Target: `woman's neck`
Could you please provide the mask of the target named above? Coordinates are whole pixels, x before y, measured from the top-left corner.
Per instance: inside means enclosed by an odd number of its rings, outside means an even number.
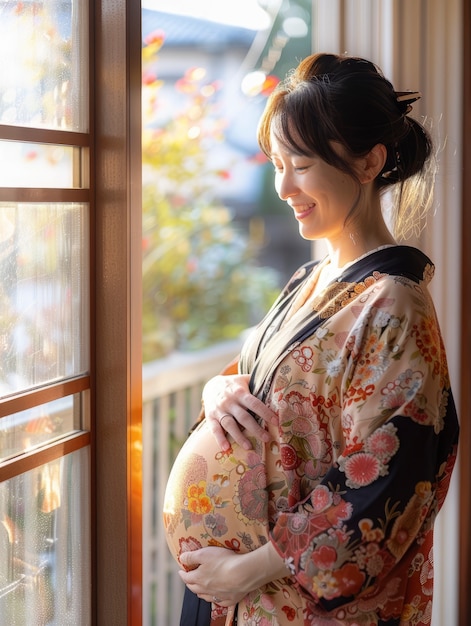
[[[362,212],[358,217],[347,222],[341,234],[336,238],[325,240],[329,258],[332,267],[340,268],[349,263],[375,249],[387,245],[396,245],[396,241],[387,226],[383,218],[380,207],[373,211]]]

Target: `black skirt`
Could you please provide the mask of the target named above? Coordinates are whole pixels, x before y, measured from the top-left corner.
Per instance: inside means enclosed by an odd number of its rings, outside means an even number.
[[[185,586],[185,591],[184,596],[180,621],[180,626],[210,626],[211,616],[211,603],[204,601],[194,594]]]

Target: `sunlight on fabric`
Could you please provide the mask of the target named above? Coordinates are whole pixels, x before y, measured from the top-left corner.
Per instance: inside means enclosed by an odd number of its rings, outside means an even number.
[[[142,0],[142,8],[198,18],[257,31],[269,28],[271,24],[271,19],[269,14],[272,10],[272,5],[279,5],[278,0],[267,0],[263,3],[256,0],[239,0],[235,3],[222,3],[218,0],[200,0],[196,2],[192,0],[175,0],[171,3],[166,0]],[[261,3],[266,9],[262,8]]]

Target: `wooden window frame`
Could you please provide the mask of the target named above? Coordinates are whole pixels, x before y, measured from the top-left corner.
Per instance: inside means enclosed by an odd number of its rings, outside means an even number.
[[[91,434],[88,430],[80,433],[72,433],[68,436],[62,437],[58,442],[52,442],[39,450],[35,449],[2,463],[0,467],[0,483],[26,472],[30,471],[65,455],[90,445],[91,441]],[[35,390],[27,391],[20,395],[2,399],[0,403],[0,418],[7,415],[29,409],[42,404],[48,403],[63,397],[87,391],[90,387],[90,376],[81,376],[76,378],[45,386]]]
[[[460,382],[461,394],[460,416],[461,422],[459,466],[460,478],[460,548],[459,595],[459,624],[467,624],[471,613],[471,599],[469,591],[471,576],[471,539],[469,530],[471,525],[471,456],[469,452],[471,445],[471,424],[469,418],[471,411],[471,387],[470,383],[471,361],[471,291],[469,287],[469,278],[471,274],[471,249],[469,243],[471,232],[471,179],[469,175],[471,170],[471,2],[463,1],[463,144],[462,148],[463,154],[462,221],[462,241],[461,320],[461,378]]]
[[[24,392],[0,399],[0,417],[32,408],[40,404],[50,402],[62,397],[90,389],[90,376],[86,374],[70,379],[64,379],[57,383],[46,383],[41,388],[32,390],[28,389]],[[77,148],[84,152],[88,152],[90,148],[90,132],[81,132],[65,131],[53,128],[40,128],[0,124],[0,140],[66,146]],[[88,185],[67,189],[56,188],[0,187],[0,202],[27,203],[87,203],[91,208],[91,194]],[[21,472],[15,469],[17,462],[23,467],[23,456],[0,467],[0,482],[4,481]],[[38,464],[33,464],[32,458],[41,458],[42,452],[33,451],[28,455],[30,459],[27,465],[28,469],[42,465],[42,461],[38,460]],[[83,438],[72,435],[69,440],[77,439]],[[83,447],[77,442],[74,450]]]
[[[90,0],[90,133],[81,133],[0,125],[0,139],[77,146],[90,159],[90,188],[52,189],[0,188],[0,201],[25,202],[87,202],[90,206],[91,247],[90,252],[91,370],[89,374],[0,400],[0,416],[74,393],[91,390],[91,416],[90,431],[72,434],[41,449],[11,460],[0,468],[0,482],[86,446],[92,446],[91,494],[92,508],[92,624],[137,625],[142,624],[142,562],[141,423],[142,419],[141,278],[142,223],[141,178],[141,5],[133,0]]]
[[[0,124],[0,140],[4,141],[23,142],[36,144],[69,146],[76,149],[80,156],[73,164],[73,176],[78,184],[72,188],[0,187],[0,202],[23,203],[79,203],[88,204],[91,214],[93,205],[88,173],[83,168],[88,159],[92,141],[90,131],[78,132],[62,130],[55,128],[41,128],[19,125],[10,125]],[[73,432],[38,449],[34,448],[0,463],[0,483],[35,469],[86,447],[91,447],[93,440],[92,426],[88,408],[83,416],[86,422],[83,431]],[[11,394],[0,399],[0,418],[54,401],[60,398],[80,393],[89,396],[92,385],[92,375],[88,373],[74,377],[62,379],[58,382],[46,382],[38,387]],[[89,68],[93,60],[89,55]],[[92,483],[90,487],[93,497]]]
[[[91,185],[95,209],[92,221],[94,238],[92,309],[94,333],[92,361],[94,365],[92,412],[95,420],[94,437],[93,474],[95,478],[94,547],[93,624],[138,625],[142,623],[142,480],[141,472],[142,376],[141,322],[142,310],[142,224],[141,87],[141,4],[132,0],[97,0],[92,3],[91,23],[93,27],[94,57],[91,98],[94,105],[91,118],[94,140],[91,158]]]

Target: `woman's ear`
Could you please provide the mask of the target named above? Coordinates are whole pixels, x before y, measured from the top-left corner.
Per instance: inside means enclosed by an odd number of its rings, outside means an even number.
[[[387,148],[382,144],[376,144],[365,157],[358,160],[358,177],[361,183],[365,184],[373,181],[382,170],[386,161],[387,155]]]

